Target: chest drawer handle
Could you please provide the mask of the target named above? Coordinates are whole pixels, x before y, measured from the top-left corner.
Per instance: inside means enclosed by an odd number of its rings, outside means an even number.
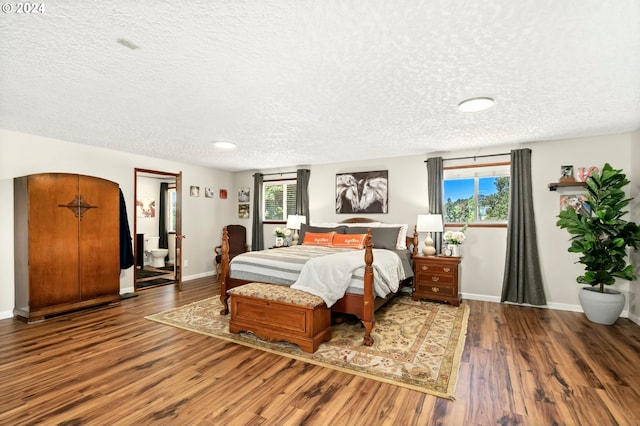
[[[439,288],[437,287],[432,287],[431,291],[435,293],[439,292]]]
[[[436,282],[439,281],[439,277],[437,276],[433,276],[431,277],[432,281]]]
[[[428,270],[428,266],[424,266],[423,264],[422,269],[424,271]]]
[[[443,271],[446,272],[450,272],[450,268],[443,268]]]

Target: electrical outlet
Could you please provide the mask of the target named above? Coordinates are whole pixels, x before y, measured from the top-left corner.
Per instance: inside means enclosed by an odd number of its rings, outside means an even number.
[[[187,260],[183,260],[183,265],[184,267],[188,267],[189,265],[189,261]]]

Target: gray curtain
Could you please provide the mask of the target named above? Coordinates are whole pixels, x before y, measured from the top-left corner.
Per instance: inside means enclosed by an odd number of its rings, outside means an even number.
[[[262,191],[264,175],[257,172],[254,176],[254,189],[253,206],[252,235],[252,242],[251,247],[252,251],[264,250],[264,236],[261,205],[262,203]]]
[[[167,205],[168,191],[168,183],[160,183],[159,205],[159,209],[156,211],[159,216],[159,231],[159,248],[168,249],[168,236],[166,220]],[[168,255],[165,258],[165,262],[169,257]]]
[[[443,214],[443,161],[442,157],[434,157],[427,159],[428,187],[428,203],[429,209],[428,213],[433,214]],[[437,233],[433,233],[434,246],[438,255],[442,250],[442,232]]]
[[[296,195],[296,214],[306,216],[307,221],[306,222],[308,225],[310,222],[309,209],[309,200],[308,187],[310,176],[310,169],[298,169],[297,172]]]
[[[525,303],[533,305],[545,305],[546,303],[540,266],[537,242],[532,194],[531,169],[531,150],[527,149],[511,150],[511,182],[509,216],[509,222],[507,236],[507,249],[501,302]]]

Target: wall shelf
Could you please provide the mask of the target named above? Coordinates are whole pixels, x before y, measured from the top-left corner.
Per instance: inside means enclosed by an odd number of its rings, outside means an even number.
[[[548,187],[550,191],[555,191],[559,188],[582,188],[586,187],[586,182],[576,181],[572,181],[574,182],[558,182],[550,183],[549,182]]]

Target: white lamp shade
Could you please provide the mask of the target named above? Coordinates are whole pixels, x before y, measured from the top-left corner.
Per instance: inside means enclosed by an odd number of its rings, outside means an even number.
[[[306,216],[300,215],[288,215],[287,220],[286,227],[290,229],[297,230],[301,229],[300,228],[302,223],[306,223]]]
[[[426,215],[418,215],[417,220],[417,232],[443,232],[443,226],[442,215],[438,214],[428,214]]]

